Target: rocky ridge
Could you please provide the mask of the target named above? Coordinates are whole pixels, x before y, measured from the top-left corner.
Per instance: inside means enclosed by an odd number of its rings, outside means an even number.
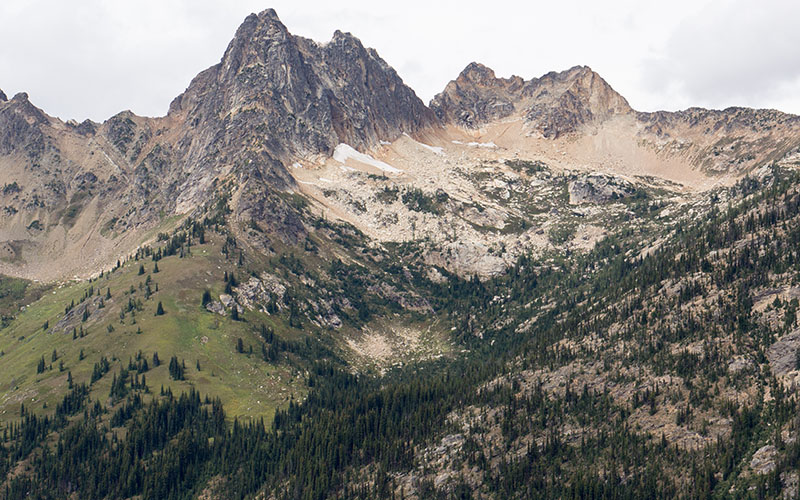
[[[485,168],[520,161],[543,166],[554,176],[596,173],[651,183],[669,182],[674,192],[697,191],[728,184],[765,163],[789,158],[800,149],[798,118],[773,111],[741,109],[638,113],[599,75],[584,65],[526,80],[520,77],[498,78],[490,68],[473,62],[426,106],[379,55],[352,35],[337,31],[327,44],[292,35],[271,9],[246,17],[219,63],[200,73],[172,103],[166,117],[144,118],[125,110],[102,123],[57,120],[33,106],[25,94],[0,98],[0,208],[6,216],[0,225],[0,273],[45,280],[92,274],[187,216],[217,203],[231,211],[234,220],[260,228],[243,234],[257,250],[268,252],[274,239],[290,246],[303,241],[310,229],[300,216],[294,194],[310,197],[318,214],[332,213],[382,242],[433,237],[429,261],[462,272],[497,273],[521,251],[551,243],[543,233],[563,220],[561,208],[550,207],[550,217],[527,218],[536,203],[559,182],[533,178],[523,189],[508,168]],[[414,198],[443,197],[434,210],[385,201],[385,189]],[[455,233],[437,229],[450,215],[457,217]],[[600,233],[589,223],[581,239],[589,245]],[[496,236],[484,240],[487,229]],[[391,186],[374,180],[388,178]]]
[[[549,73],[541,77],[526,81],[517,75],[507,79],[497,78],[490,68],[474,62],[466,67],[457,79],[448,83],[444,91],[433,98],[430,106],[441,121],[469,128],[478,128],[493,121],[519,114],[523,117],[529,132],[547,138],[555,138],[578,130],[582,125],[601,122],[611,116],[618,114],[627,114],[633,112],[626,100],[616,92],[596,73],[586,66],[577,66],[566,71]]]

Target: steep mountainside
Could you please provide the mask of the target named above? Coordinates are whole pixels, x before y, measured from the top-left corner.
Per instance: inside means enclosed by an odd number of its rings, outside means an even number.
[[[293,189],[296,183],[285,167],[300,157],[330,156],[337,144],[345,142],[363,149],[436,124],[435,117],[382,59],[352,36],[338,32],[326,45],[292,36],[271,9],[245,19],[219,64],[198,75],[183,95],[175,99],[166,118],[142,118],[125,111],[100,124],[62,123],[34,107],[23,93],[0,105],[2,144],[0,156],[4,185],[1,202],[8,217],[0,226],[5,255],[1,270],[10,274],[46,280],[93,272],[109,264],[155,233],[145,231],[173,223],[164,217],[185,215],[202,206],[222,181],[231,180],[235,183],[236,214],[243,218],[260,220],[281,239],[297,242],[305,232],[292,208],[278,193]]]

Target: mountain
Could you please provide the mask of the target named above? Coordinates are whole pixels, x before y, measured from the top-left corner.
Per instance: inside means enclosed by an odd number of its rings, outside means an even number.
[[[450,82],[442,93],[435,96],[431,102],[431,107],[438,118],[445,123],[452,123],[469,128],[474,128],[521,113],[529,129],[547,138],[555,138],[564,134],[577,131],[580,126],[592,123],[600,123],[611,116],[629,114],[633,112],[625,99],[617,93],[598,75],[587,67],[576,67],[560,73],[550,73],[540,78],[526,81],[516,76],[506,79],[497,78],[492,70],[478,63],[470,63],[455,80]]]
[[[676,182],[689,191],[731,182],[757,167],[796,152],[797,118],[776,112],[739,109],[712,111],[693,109],[677,113],[638,113],[589,67],[579,67],[529,80],[497,78],[489,68],[473,62],[426,107],[388,64],[350,34],[336,32],[330,42],[323,44],[291,35],[272,9],[246,18],[218,64],[200,73],[172,104],[166,117],[145,119],[124,111],[101,124],[64,122],[45,115],[22,94],[0,103],[3,130],[1,164],[4,176],[1,271],[9,275],[48,281],[90,275],[109,267],[144,241],[222,197],[231,197],[236,218],[261,224],[262,235],[244,234],[261,251],[269,251],[271,237],[295,245],[308,234],[287,195],[296,191],[315,200],[314,209],[334,214],[382,242],[403,242],[409,233],[434,242],[426,251],[426,261],[460,272],[487,275],[501,271],[527,250],[544,248],[552,242],[536,235],[552,221],[541,221],[533,231],[515,231],[513,237],[485,237],[475,226],[503,229],[546,208],[542,205],[511,207],[488,191],[505,188],[451,182],[461,176],[447,154],[504,162],[508,158],[547,164],[559,172],[576,170]],[[440,192],[448,198],[434,218],[399,204],[376,203],[384,189],[419,189],[428,197]],[[358,188],[338,170],[344,157],[347,168],[382,175],[400,170],[399,183],[359,182]],[[494,172],[492,182],[516,183],[505,171]],[[392,168],[377,168],[357,160],[358,153]],[[409,137],[430,148],[410,152]],[[469,210],[472,200],[490,208],[488,212]],[[442,231],[439,224],[455,225],[455,233]]]
[[[24,93],[0,101],[0,500],[40,498],[790,498],[798,496],[798,429],[800,220],[798,116],[745,108],[639,113],[599,75],[583,65],[537,78],[499,78],[488,67],[472,62],[426,106],[376,52],[338,30],[326,44],[291,35],[272,9],[246,17],[218,64],[198,74],[162,117],[141,117],[125,110],[102,123],[62,121],[35,107]]]
[[[297,241],[304,229],[278,193],[293,189],[295,182],[286,167],[301,157],[329,156],[340,142],[363,148],[435,125],[435,117],[374,50],[365,49],[355,37],[339,32],[325,46],[290,34],[272,9],[246,19],[218,64],[196,76],[185,93],[174,100],[166,117],[150,119],[123,112],[102,123],[65,124],[42,113],[23,94],[0,106],[3,129],[3,168],[6,184],[18,186],[2,201],[12,219],[0,227],[0,237],[12,248],[11,264],[3,264],[5,272],[30,278],[51,279],[89,273],[113,261],[148,235],[145,230],[157,227],[162,216],[189,214],[215,193],[215,184],[225,179],[235,179],[238,205],[234,209],[240,217],[262,220],[283,239]]]
[[[484,132],[494,123],[520,121],[523,125],[518,133],[527,137],[555,139],[569,134],[580,143],[591,137],[592,147],[610,156],[628,156],[632,154],[652,153],[658,163],[667,164],[670,159],[680,158],[683,169],[698,170],[716,176],[732,174],[739,176],[765,163],[778,160],[797,147],[798,117],[776,111],[731,108],[721,111],[694,108],[679,112],[638,113],[597,74],[587,67],[576,67],[560,73],[552,73],[527,81],[515,76],[507,79],[497,78],[492,70],[473,62],[431,102],[431,108],[442,123]],[[636,142],[616,149],[598,143],[598,136],[604,141]],[[657,175],[669,176],[664,165]]]

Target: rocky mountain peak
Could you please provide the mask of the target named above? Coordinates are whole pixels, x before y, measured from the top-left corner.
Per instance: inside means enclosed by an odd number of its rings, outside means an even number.
[[[0,102],[5,102],[8,100],[6,95],[0,88]]]
[[[331,155],[338,144],[345,143],[362,151],[378,144],[380,140],[394,140],[405,132],[410,134],[437,124],[434,116],[388,64],[373,49],[367,49],[351,34],[337,31],[329,43],[322,44],[290,34],[273,9],[245,18],[218,64],[200,73],[170,107],[170,115],[181,123],[180,139],[174,151],[188,177],[185,188],[194,193],[191,199],[202,199],[203,195],[192,186],[210,184],[221,169],[232,165],[249,195],[241,199],[240,207],[248,217],[264,218],[269,192],[293,188],[296,183],[285,167],[302,158]]]
[[[485,86],[496,79],[495,73],[492,69],[487,67],[482,64],[476,62],[472,62],[460,73],[457,79],[457,82],[462,84],[471,83]]]
[[[471,63],[461,73],[457,79],[448,83],[444,91],[431,101],[431,107],[442,123],[450,123],[467,128],[476,128],[495,120],[502,119],[517,113],[521,114],[529,128],[546,137],[552,137],[576,131],[579,126],[597,120],[604,120],[613,114],[628,113],[632,111],[626,100],[617,93],[596,73],[587,66],[577,66],[562,72],[553,72],[527,82],[516,75],[506,79],[497,78],[491,69],[479,63]]]
[[[221,134],[235,134],[225,142],[228,151],[232,142],[257,143],[262,145],[261,152],[285,165],[300,157],[318,154],[330,154],[338,144],[344,142],[358,149],[368,148],[383,140],[391,140],[405,132],[410,133],[437,123],[431,113],[389,65],[384,62],[374,50],[366,49],[352,34],[336,31],[330,43],[321,44],[290,34],[273,9],[248,16],[238,30],[219,64],[198,75],[184,94],[172,104],[170,114],[184,116],[191,129],[221,129]],[[194,144],[206,151],[209,145],[194,140]],[[208,140],[220,140],[220,134],[207,134]],[[251,133],[258,136],[258,140],[248,137]]]
[[[587,66],[576,66],[565,71],[558,73],[550,73],[537,81],[531,82],[533,87],[538,87],[561,83],[568,87],[566,91],[583,99],[590,100],[595,110],[601,114],[625,114],[633,111],[626,99],[617,92],[597,73]],[[606,113],[603,113],[602,107],[606,107]]]
[[[287,28],[282,23],[273,9],[268,9],[258,14],[251,14],[243,21],[226,50],[221,62],[222,67],[221,76],[229,78],[235,77],[243,70],[255,64],[267,64],[271,61],[290,59],[293,46],[292,37]]]
[[[504,88],[512,92],[519,90],[525,82],[520,76],[513,76],[507,79],[497,78],[494,71],[490,68],[482,64],[476,62],[472,62],[462,71],[456,81],[457,84],[462,86],[469,85],[478,85],[484,87],[495,87]]]
[[[346,42],[351,43],[354,41],[359,45],[361,45],[360,40],[351,33],[349,32],[343,32],[338,29],[334,31],[331,42],[335,43],[339,43]]]
[[[523,93],[525,101],[524,119],[531,132],[549,138],[553,138],[578,131],[584,125],[597,125],[614,115],[634,112],[625,99],[610,86],[602,77],[587,66],[576,66],[562,72],[552,72],[526,83]]]
[[[514,113],[517,109],[515,104],[521,97],[520,92],[524,85],[524,80],[516,76],[506,79],[497,78],[493,70],[479,63],[472,62],[462,71],[456,80],[449,82],[444,91],[433,98],[429,105],[439,120],[445,124],[450,123],[467,128],[476,128],[491,121],[504,118]]]
[[[11,100],[0,100],[6,103],[6,111],[12,113],[18,117],[25,120],[30,124],[43,124],[49,122],[45,113],[30,102],[28,94],[24,92],[20,92],[13,96]]]
[[[271,8],[267,8],[258,14],[257,17],[263,19],[272,19],[276,21],[280,22],[278,15],[275,9]],[[254,15],[256,14],[252,14],[250,15]]]

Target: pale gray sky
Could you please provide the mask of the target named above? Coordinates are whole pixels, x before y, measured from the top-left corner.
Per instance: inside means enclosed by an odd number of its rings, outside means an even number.
[[[164,115],[170,102],[197,73],[218,61],[239,24],[250,13],[273,7],[291,32],[320,41],[329,40],[335,28],[351,32],[376,50],[426,102],[471,61],[483,62],[502,76],[519,75],[527,79],[580,64],[590,65],[638,110],[677,109],[695,106],[722,108],[733,105],[775,108],[800,114],[800,31],[794,26],[800,17],[800,3],[793,0],[614,0],[484,1],[465,0],[380,2],[373,0],[308,1],[296,0],[3,0],[0,4],[0,88],[9,96],[25,90],[34,103],[55,117],[102,121],[125,108],[149,117]]]

